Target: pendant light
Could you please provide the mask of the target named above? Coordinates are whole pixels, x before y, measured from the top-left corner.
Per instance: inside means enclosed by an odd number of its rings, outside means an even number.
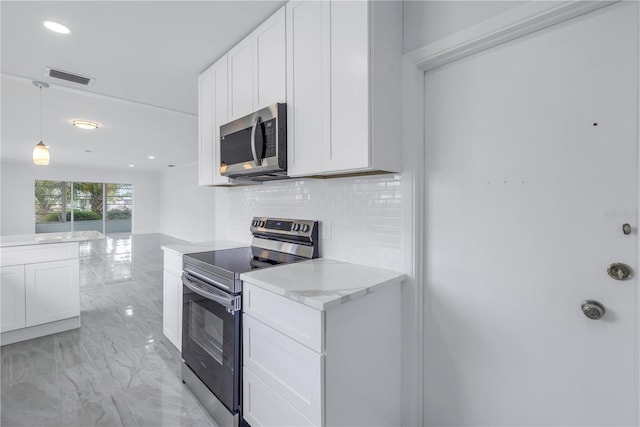
[[[40,96],[40,142],[34,147],[33,152],[33,160],[34,164],[39,165],[48,165],[50,158],[48,147],[43,143],[42,132],[42,125],[43,121],[42,114],[42,88],[48,88],[49,84],[42,82],[37,81],[33,81],[34,85],[39,88]]]

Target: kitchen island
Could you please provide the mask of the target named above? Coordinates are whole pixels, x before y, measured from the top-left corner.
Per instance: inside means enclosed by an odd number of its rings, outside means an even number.
[[[79,260],[79,242],[105,238],[102,233],[95,231],[48,233],[28,235],[16,235],[0,236],[0,344],[4,345],[68,330],[80,327]]]

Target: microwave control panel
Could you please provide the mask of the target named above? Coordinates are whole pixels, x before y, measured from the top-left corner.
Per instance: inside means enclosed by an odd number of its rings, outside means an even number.
[[[265,158],[277,156],[277,131],[276,120],[275,118],[264,122],[264,136]]]

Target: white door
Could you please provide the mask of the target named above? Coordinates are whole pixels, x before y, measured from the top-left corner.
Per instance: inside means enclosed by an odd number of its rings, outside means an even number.
[[[637,249],[638,215],[638,2],[622,2],[431,71],[425,74],[426,194],[425,373],[424,417],[426,425],[452,425],[629,426],[638,424],[638,301],[636,277],[621,282],[608,277],[606,269],[613,262],[627,263],[638,274]],[[589,298],[601,302],[607,311],[602,320],[590,320],[581,311],[581,303]],[[629,236],[621,230],[626,222],[633,228]]]

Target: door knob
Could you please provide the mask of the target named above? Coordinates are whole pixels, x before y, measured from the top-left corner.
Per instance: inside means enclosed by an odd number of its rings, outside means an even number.
[[[609,276],[617,280],[625,280],[631,277],[632,272],[631,267],[625,264],[621,263],[612,263],[607,269]]]
[[[603,317],[605,313],[605,309],[603,305],[596,301],[592,300],[586,300],[582,302],[582,310],[586,317],[590,319],[597,320]]]

